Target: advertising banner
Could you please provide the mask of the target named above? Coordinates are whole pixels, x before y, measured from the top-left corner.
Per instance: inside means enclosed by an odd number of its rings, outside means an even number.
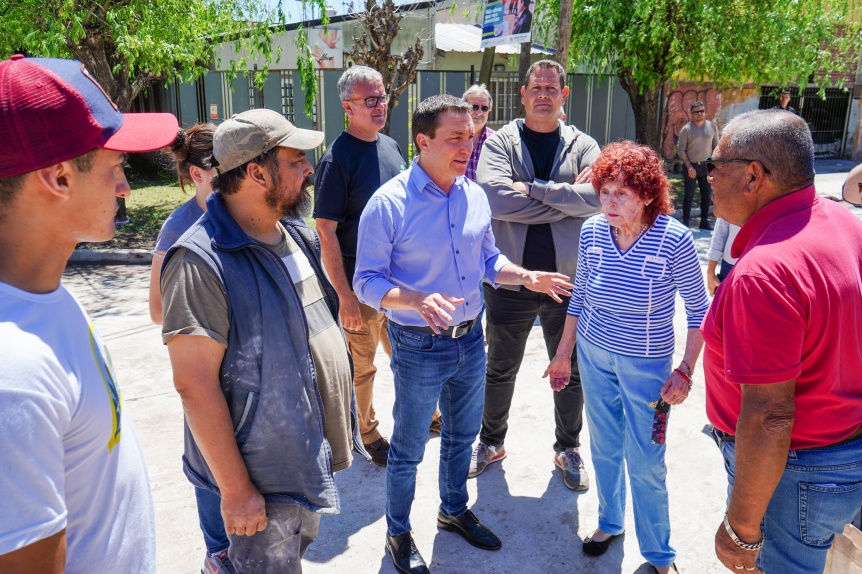
[[[493,46],[509,44],[518,44],[531,41],[532,16],[536,3],[532,0],[485,0],[481,45],[482,49]]]

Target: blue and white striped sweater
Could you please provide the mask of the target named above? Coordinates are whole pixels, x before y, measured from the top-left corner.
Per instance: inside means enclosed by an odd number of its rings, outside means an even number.
[[[674,350],[673,318],[676,292],[680,292],[685,304],[688,328],[699,328],[709,304],[691,232],[675,219],[663,214],[626,252],[620,252],[612,236],[612,230],[604,215],[596,215],[585,222],[581,232],[575,285],[567,313],[578,317],[578,336],[608,351],[628,356],[649,357],[669,356]]]

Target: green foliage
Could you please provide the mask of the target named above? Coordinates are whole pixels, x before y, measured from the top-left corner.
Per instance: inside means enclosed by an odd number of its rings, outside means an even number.
[[[711,80],[720,86],[739,85],[746,83],[806,84],[809,76],[823,89],[838,80],[832,73],[847,71],[854,65],[861,46],[859,20],[851,21],[848,0],[833,2],[818,0],[575,0],[573,10],[571,63],[630,77],[641,92],[654,89],[669,80],[689,79],[695,81]],[[539,0],[538,12],[546,16],[559,12],[557,0]],[[548,22],[548,18],[536,18],[541,22]]]
[[[315,63],[311,48],[308,43],[307,29],[301,22],[296,29],[295,42],[297,50],[297,66],[302,88],[305,94],[304,111],[308,117],[312,117],[317,98],[318,90],[317,77]],[[315,11],[319,13],[321,22],[324,26],[329,23],[329,19],[325,14],[326,0],[301,0],[301,10],[305,20],[314,19],[313,15]],[[305,17],[311,13],[312,17]]]
[[[120,108],[127,109],[136,95],[155,78],[189,81],[206,72],[208,63],[212,60],[214,43],[233,41],[251,57],[264,56],[267,62],[278,57],[272,46],[270,25],[282,18],[280,2],[275,10],[256,0],[81,0],[0,0],[0,58],[7,58],[17,50],[32,56],[76,58],[81,59]],[[246,58],[231,63],[236,71],[246,67]],[[267,70],[265,66],[255,79],[262,85]]]

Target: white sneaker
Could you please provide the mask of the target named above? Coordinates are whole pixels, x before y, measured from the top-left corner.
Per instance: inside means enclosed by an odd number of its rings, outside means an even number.
[[[556,466],[562,470],[563,478],[566,487],[572,490],[579,491],[586,491],[589,487],[589,477],[586,470],[578,448],[568,448],[564,450],[556,453],[554,459]]]
[[[468,478],[473,478],[482,473],[489,464],[500,461],[506,458],[507,454],[503,445],[495,447],[479,442],[475,448],[472,455]]]

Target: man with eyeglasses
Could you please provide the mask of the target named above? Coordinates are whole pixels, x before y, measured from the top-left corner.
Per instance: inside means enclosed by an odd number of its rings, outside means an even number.
[[[474,84],[466,91],[462,98],[472,107],[471,116],[474,127],[474,148],[467,165],[466,178],[476,182],[476,171],[483,146],[488,137],[494,134],[495,130],[491,129],[487,125],[492,103],[491,95],[484,84]]]
[[[859,334],[862,311],[862,224],[845,208],[818,196],[814,186],[814,147],[808,127],[800,117],[780,111],[764,110],[740,115],[728,124],[712,157],[707,160],[714,191],[716,216],[741,227],[731,250],[739,258],[729,276],[720,285],[701,328],[705,343],[704,366],[708,415],[729,476],[727,512],[714,537],[718,559],[731,571],[807,574],[822,573],[831,541],[858,512],[862,501],[862,341]]]
[[[704,102],[696,101],[690,107],[691,121],[681,128],[678,139],[677,154],[685,165],[684,177],[683,222],[686,226],[690,226],[690,216],[696,185],[700,190],[701,223],[698,228],[708,230],[714,229],[708,220],[709,215],[712,189],[707,178],[706,168],[703,163],[719,143],[719,130],[715,123],[706,119]]]
[[[321,244],[323,262],[341,302],[339,313],[354,363],[354,382],[361,437],[375,465],[386,467],[390,444],[387,438],[381,435],[373,404],[373,387],[376,371],[374,360],[379,343],[391,357],[386,315],[359,302],[351,287],[356,264],[358,226],[361,213],[375,190],[407,168],[399,145],[390,137],[379,133],[386,123],[388,100],[381,73],[367,66],[352,66],[341,75],[337,87],[348,122],[348,128],[328,146],[316,169],[314,217]],[[431,422],[431,431],[440,432],[440,416],[437,410]]]

